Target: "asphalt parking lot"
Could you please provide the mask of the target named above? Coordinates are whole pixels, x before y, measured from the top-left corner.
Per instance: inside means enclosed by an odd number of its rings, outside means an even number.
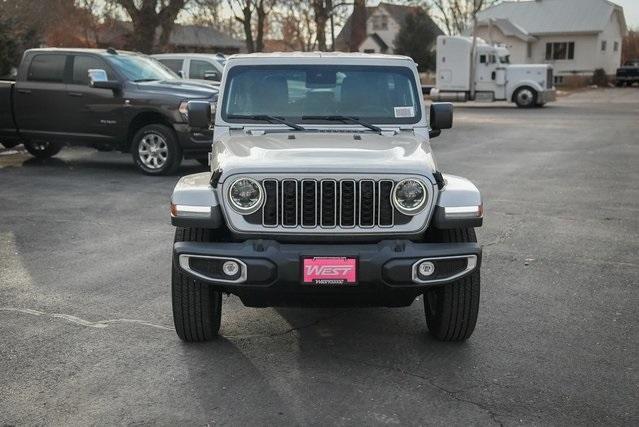
[[[441,171],[470,177],[484,193],[486,218],[478,237],[484,248],[481,306],[477,329],[470,340],[460,345],[435,342],[427,333],[421,300],[404,309],[245,309],[236,297],[225,298],[221,337],[211,344],[182,344],[172,329],[170,298],[170,267],[173,230],[168,221],[168,199],[177,177],[156,178],[139,175],[127,155],[66,148],[58,157],[41,163],[18,151],[0,155],[0,424],[195,424],[276,425],[445,424],[638,425],[639,416],[639,89],[584,90],[541,109],[522,110],[506,104],[461,105],[456,108],[455,128],[432,141]],[[185,174],[203,170],[196,162],[187,162],[179,172]]]

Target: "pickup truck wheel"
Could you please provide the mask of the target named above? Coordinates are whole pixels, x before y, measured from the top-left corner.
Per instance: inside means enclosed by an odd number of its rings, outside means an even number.
[[[23,144],[26,150],[33,156],[37,158],[44,159],[49,158],[55,155],[62,149],[62,145],[51,142],[45,141],[30,141],[28,142],[24,142]]]
[[[523,87],[518,89],[515,93],[513,97],[515,102],[518,107],[523,108],[529,108],[534,107],[536,103],[537,95],[536,91],[528,87]]]
[[[464,341],[472,335],[475,327],[479,308],[480,286],[480,273],[478,269],[469,275],[452,283],[447,284],[431,289],[424,293],[424,304],[426,320],[430,333],[439,341]],[[444,230],[439,231],[436,240],[441,243],[462,242],[476,242],[476,237],[474,229],[466,229]]]
[[[172,129],[164,125],[156,124],[144,126],[136,133],[133,139],[132,150],[133,159],[137,167],[145,173],[151,175],[165,175],[175,173],[182,159],[182,152],[177,140],[176,136]]]
[[[221,320],[222,295],[206,284],[191,278],[181,272],[178,266],[174,263],[172,267],[172,302],[174,323],[177,334],[183,341],[192,342],[208,341],[216,337],[219,331]],[[210,230],[206,229],[177,227],[175,234],[175,242],[187,241],[194,242],[209,241]]]

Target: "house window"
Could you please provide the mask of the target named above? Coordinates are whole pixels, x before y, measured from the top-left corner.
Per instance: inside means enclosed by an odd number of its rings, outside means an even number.
[[[603,40],[601,43],[601,51],[606,51],[607,45],[607,41]]]
[[[555,85],[559,85],[563,84],[564,80],[564,77],[562,76],[556,76],[558,75],[554,76],[554,83]]]
[[[370,54],[375,53],[375,50],[373,49],[364,49],[364,53]]]
[[[487,55],[480,55],[480,63],[484,64],[488,61],[485,60],[487,59],[486,56]]]
[[[546,43],[546,60],[570,60],[574,59],[574,42],[557,42],[553,43]]]
[[[613,51],[616,52],[617,52],[619,48],[619,44],[616,40],[613,44]]]
[[[377,31],[382,30],[388,30],[388,16],[386,15],[375,15],[377,16],[373,16],[373,30]]]

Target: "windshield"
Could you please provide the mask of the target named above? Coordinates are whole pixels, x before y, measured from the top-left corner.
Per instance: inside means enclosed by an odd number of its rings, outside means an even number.
[[[146,81],[165,80],[180,79],[177,75],[154,59],[148,57],[137,55],[119,54],[117,55],[109,55],[108,58],[111,63],[130,80],[135,81]]]
[[[231,122],[259,122],[246,117],[263,115],[276,116],[295,123],[311,123],[336,122],[330,117],[337,115],[357,118],[368,123],[389,124],[407,124],[419,122],[421,114],[421,100],[416,87],[413,71],[407,67],[314,65],[288,65],[284,66],[234,66],[229,71],[221,114],[224,120]]]

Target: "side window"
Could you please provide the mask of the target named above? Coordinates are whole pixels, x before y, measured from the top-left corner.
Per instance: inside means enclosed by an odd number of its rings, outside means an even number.
[[[64,74],[66,59],[66,55],[62,54],[40,54],[35,56],[32,60],[27,73],[27,80],[34,81],[58,83],[62,83],[64,79]]]
[[[485,60],[487,59],[486,56],[487,55],[480,55],[480,63],[484,64],[488,61]]]
[[[99,58],[92,56],[86,56],[83,55],[74,57],[72,79],[72,84],[85,85],[89,84],[88,70],[93,69],[104,69],[107,73],[107,77],[110,81],[112,78],[104,62]]]
[[[218,81],[221,80],[221,76],[220,72],[216,69],[214,65],[206,61],[198,60],[191,60],[190,65],[189,74],[189,78],[194,79],[201,79],[214,80]]]
[[[158,61],[171,70],[177,74],[179,72],[183,70],[183,60],[181,59],[167,59],[161,58],[163,59],[158,59]]]

